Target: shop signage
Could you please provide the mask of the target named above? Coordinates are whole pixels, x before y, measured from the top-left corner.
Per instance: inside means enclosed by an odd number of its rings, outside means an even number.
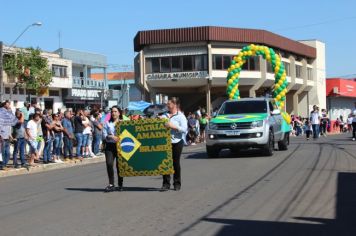
[[[186,79],[203,78],[207,78],[208,74],[207,71],[195,71],[193,72],[185,72],[167,73],[162,73],[148,74],[147,77],[148,80],[152,79],[152,80],[177,79]]]
[[[106,100],[111,98],[112,96],[112,92],[111,90],[107,90],[89,89],[79,89],[81,88],[75,89],[74,88],[70,90],[67,98],[70,99],[90,100],[96,100],[101,99],[101,95],[103,94],[103,99]]]

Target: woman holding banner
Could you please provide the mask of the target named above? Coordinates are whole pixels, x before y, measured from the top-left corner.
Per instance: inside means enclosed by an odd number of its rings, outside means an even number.
[[[119,142],[119,135],[116,131],[116,125],[122,121],[122,113],[121,109],[117,106],[113,106],[111,109],[111,115],[110,120],[105,122],[103,130],[103,137],[106,141],[105,152],[106,164],[109,181],[109,185],[105,188],[104,192],[111,192],[115,190],[114,181],[114,162],[116,159],[116,166],[118,178],[118,185],[117,190],[122,192],[123,188],[123,178],[119,174],[119,163],[116,143]]]
[[[170,120],[166,123],[166,127],[171,129],[171,135],[172,151],[174,172],[173,181],[174,190],[179,191],[181,187],[181,175],[180,158],[184,144],[183,138],[187,131],[187,120],[184,114],[180,110],[180,103],[179,98],[173,97],[168,100],[167,107],[169,112],[162,117],[167,118]],[[163,183],[161,191],[168,191],[170,188],[170,175],[163,175]]]

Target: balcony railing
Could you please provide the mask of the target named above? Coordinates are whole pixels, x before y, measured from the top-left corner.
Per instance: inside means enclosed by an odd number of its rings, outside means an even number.
[[[96,80],[91,78],[79,77],[73,76],[73,80],[72,87],[75,88],[98,88],[103,89],[105,86],[104,81],[100,80]]]

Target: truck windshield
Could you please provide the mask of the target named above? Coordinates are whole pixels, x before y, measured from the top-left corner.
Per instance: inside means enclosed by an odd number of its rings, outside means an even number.
[[[267,105],[266,101],[237,101],[235,102],[228,102],[224,103],[219,112],[219,115],[238,114],[257,113],[266,113],[267,111]]]

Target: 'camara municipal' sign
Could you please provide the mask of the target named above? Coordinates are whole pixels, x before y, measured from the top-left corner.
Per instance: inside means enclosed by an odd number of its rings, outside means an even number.
[[[208,74],[207,71],[196,71],[192,72],[185,72],[167,73],[163,73],[147,74],[147,78],[148,80],[152,80],[177,79],[184,79],[203,78],[207,78]]]

